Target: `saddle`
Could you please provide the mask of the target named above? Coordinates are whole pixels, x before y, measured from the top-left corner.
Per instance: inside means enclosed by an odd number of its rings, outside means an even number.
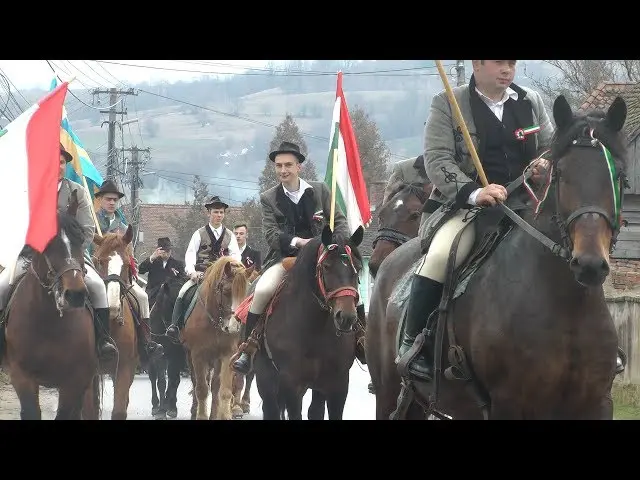
[[[417,336],[413,347],[398,365],[398,370],[403,379],[403,385],[396,411],[392,414],[392,418],[398,418],[408,407],[412,398],[421,403],[423,398],[430,398],[429,402],[423,406],[427,412],[441,418],[447,418],[435,410],[442,367],[442,350],[444,346],[444,329],[447,328],[448,342],[448,364],[443,373],[448,380],[460,380],[467,384],[486,418],[489,404],[488,398],[474,377],[463,350],[457,343],[454,327],[454,322],[449,313],[451,303],[464,294],[472,278],[513,230],[514,224],[499,207],[469,209],[466,218],[474,221],[468,223],[456,236],[450,249],[442,297],[438,308],[432,312],[425,312],[429,317],[426,329]],[[420,385],[423,381],[413,377],[409,380],[408,366],[421,351],[425,341],[425,335],[434,335],[434,384]],[[421,242],[422,255],[427,252],[436,232],[458,211],[451,202],[442,207],[441,215],[435,219]],[[475,228],[475,240],[467,259],[455,268],[456,254],[461,236],[466,228]],[[514,212],[522,212],[530,207],[520,194],[508,198],[506,203]],[[404,329],[406,303],[398,330],[397,342],[399,347]],[[416,389],[421,395],[415,395]]]

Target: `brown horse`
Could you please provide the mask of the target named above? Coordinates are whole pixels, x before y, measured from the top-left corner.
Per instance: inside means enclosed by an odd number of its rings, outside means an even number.
[[[94,399],[92,387],[99,385],[92,380],[97,377],[97,360],[92,313],[87,306],[88,291],[84,281],[83,234],[82,227],[75,218],[78,205],[77,192],[73,190],[70,204],[66,212],[58,212],[58,232],[42,253],[32,250],[31,265],[23,276],[15,281],[15,289],[8,304],[5,329],[6,349],[4,364],[10,374],[11,382],[20,402],[21,408],[20,417],[24,420],[40,420],[39,387],[58,388],[59,396],[56,419],[80,420],[84,397],[90,402]]]
[[[454,273],[453,281],[445,285],[441,315],[436,324],[435,379],[430,385],[407,377],[392,418],[403,418],[409,405],[418,404],[426,412],[458,419],[612,419],[610,391],[616,370],[617,334],[604,298],[602,284],[609,272],[609,256],[620,228],[621,196],[625,180],[626,158],[625,140],[621,132],[626,116],[626,104],[618,97],[606,113],[574,114],[562,95],[555,100],[553,112],[557,130],[550,151],[551,171],[546,183],[532,198],[518,221],[503,218],[499,224],[502,241],[479,234],[477,241],[494,250],[473,250],[468,259],[476,260],[474,273],[470,276],[466,263],[448,271]],[[408,283],[420,255],[420,239],[416,238],[394,251],[381,266],[376,281],[377,296],[389,294],[385,326],[390,332],[398,329]],[[381,345],[371,345],[387,364],[376,380],[377,400],[387,399],[388,404],[398,386],[388,373],[392,368],[398,340],[389,335],[381,338]],[[476,215],[509,213],[503,206],[475,209]],[[383,419],[389,408],[378,407],[377,417]],[[424,332],[418,336],[415,352],[419,349]],[[383,309],[382,302],[375,302],[369,307]],[[433,215],[432,219],[448,211],[446,207]]]
[[[418,235],[423,206],[428,199],[432,189],[432,183],[417,183],[407,184],[399,182],[392,187],[387,200],[378,210],[379,227],[372,244],[373,250],[369,262],[369,270],[374,279],[377,271],[385,258],[395,249]]]
[[[187,350],[193,388],[192,419],[203,420],[227,420],[232,419],[233,372],[229,361],[238,347],[240,324],[232,314],[245,296],[249,284],[248,280],[253,272],[253,267],[245,268],[243,264],[227,256],[223,256],[208,267],[201,285],[196,295],[198,297],[193,311],[185,319],[185,326],[181,333],[182,342]],[[212,395],[211,408],[207,415],[207,402],[210,391]]]
[[[134,313],[139,317],[140,308],[137,304],[137,300],[130,290],[133,281],[130,270],[130,262],[133,256],[133,249],[131,243],[133,236],[133,230],[130,224],[124,234],[111,232],[101,236],[96,234],[93,241],[97,246],[94,255],[96,270],[100,274],[107,284],[107,295],[110,313],[109,326],[109,334],[118,350],[116,358],[107,361],[100,366],[101,373],[111,375],[114,387],[114,404],[111,416],[112,420],[126,420],[129,401],[129,391],[134,379],[139,360],[137,331],[134,321]]]
[[[313,399],[307,415],[310,420],[324,420],[325,401],[330,420],[341,420],[349,388],[349,373],[355,359],[355,337],[354,330],[357,319],[358,285],[362,259],[357,247],[363,239],[363,228],[359,227],[350,238],[344,239],[334,235],[327,225],[321,235],[310,240],[300,251],[292,268],[288,271],[274,308],[264,324],[261,348],[256,352],[254,365],[258,390],[263,401],[263,420],[285,419],[285,408],[290,420],[302,420],[302,399],[308,389],[313,389]]]

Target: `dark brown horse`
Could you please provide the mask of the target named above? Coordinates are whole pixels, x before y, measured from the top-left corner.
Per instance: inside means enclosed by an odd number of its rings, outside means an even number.
[[[547,184],[536,193],[543,203],[534,202],[521,216],[532,227],[531,231],[512,220],[504,221],[505,237],[469,280],[464,291],[458,291],[455,300],[441,303],[441,308],[449,313],[438,320],[436,340],[441,336],[443,346],[440,355],[435,355],[436,379],[431,385],[409,379],[398,404],[397,418],[402,418],[411,399],[421,405],[427,412],[442,413],[454,418],[525,419],[611,419],[613,411],[610,392],[616,369],[617,334],[604,298],[602,284],[609,272],[609,255],[620,227],[621,195],[625,181],[626,157],[625,140],[621,131],[626,117],[626,104],[618,97],[606,113],[594,112],[588,115],[574,115],[563,96],[555,100],[553,112],[557,130],[549,157],[552,169]],[[417,237],[389,255],[379,270],[375,287],[377,294],[392,293],[386,309],[386,330],[397,330],[403,304],[400,285],[406,290],[405,276],[410,276],[421,253]],[[398,341],[388,336],[380,338],[382,344],[369,347],[380,349],[387,365],[375,380],[378,402],[385,398],[388,405],[378,407],[377,418],[385,418],[394,393],[398,388],[389,374]],[[369,308],[385,308],[382,304],[374,303]],[[499,206],[491,208],[498,212],[506,211]],[[455,273],[464,273],[464,264]]]
[[[78,205],[77,192],[73,191],[67,212],[58,212],[58,232],[42,253],[32,250],[31,265],[21,279],[17,279],[13,297],[10,301],[5,331],[6,337],[6,354],[3,363],[9,371],[12,383],[21,405],[21,420],[40,420],[39,387],[58,388],[59,396],[56,419],[80,420],[85,395],[88,407],[99,408],[94,402],[93,387],[97,387],[97,361],[92,313],[87,306],[88,291],[84,281],[83,232],[82,227],[75,218]]]
[[[387,201],[378,208],[379,227],[372,245],[373,251],[369,261],[369,270],[374,279],[383,260],[395,249],[418,235],[423,206],[429,197],[432,189],[432,183],[417,183],[407,184],[399,182],[392,187]]]
[[[149,360],[148,373],[152,388],[152,414],[156,419],[173,418],[177,418],[177,392],[181,379],[180,373],[186,366],[186,351],[184,347],[166,337],[165,332],[171,321],[174,305],[180,289],[188,279],[184,276],[171,275],[162,283],[158,289],[154,304],[151,309],[149,322],[152,336],[154,340],[163,346],[163,355],[157,358],[153,357]]]
[[[292,268],[288,272],[274,309],[265,324],[262,347],[256,352],[255,367],[257,387],[263,402],[263,420],[283,419],[285,407],[290,420],[302,420],[302,399],[308,389],[313,389],[313,400],[308,412],[308,419],[324,420],[324,406],[326,401],[329,420],[341,420],[349,385],[349,371],[355,359],[355,335],[353,329],[357,320],[358,284],[362,261],[358,248],[363,238],[362,226],[348,239],[338,238],[326,225],[321,236],[313,238],[300,251]]]

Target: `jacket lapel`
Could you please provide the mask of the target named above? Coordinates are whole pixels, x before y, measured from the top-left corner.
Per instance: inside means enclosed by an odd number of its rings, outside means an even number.
[[[286,216],[287,223],[293,226],[295,225],[295,214],[292,204],[287,197],[281,183],[276,190],[276,205],[279,210]]]
[[[509,86],[518,93],[518,100],[514,101],[511,99],[507,101],[512,102],[512,110],[519,128],[527,128],[534,125],[532,104],[526,97],[527,92],[513,83]],[[536,152],[535,135],[527,135],[523,141],[524,147],[524,151],[526,158],[533,158]],[[511,133],[515,136],[515,131]]]
[[[486,144],[486,139],[487,131],[483,121],[479,121],[482,117],[481,109],[485,109],[489,110],[489,108],[479,96],[475,89],[476,89],[475,79],[472,74],[469,84],[470,106],[472,116],[475,124],[478,137],[478,156],[481,160],[483,158]],[[459,135],[462,135],[461,131]]]

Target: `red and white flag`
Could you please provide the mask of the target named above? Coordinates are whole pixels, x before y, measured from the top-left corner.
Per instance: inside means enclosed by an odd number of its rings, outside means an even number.
[[[6,227],[0,236],[0,264],[7,268],[12,268],[25,244],[42,253],[57,231],[57,207],[60,148],[60,132],[63,106],[68,87],[67,82],[60,85],[6,126],[0,133],[0,172],[4,201],[0,207],[0,215]]]

